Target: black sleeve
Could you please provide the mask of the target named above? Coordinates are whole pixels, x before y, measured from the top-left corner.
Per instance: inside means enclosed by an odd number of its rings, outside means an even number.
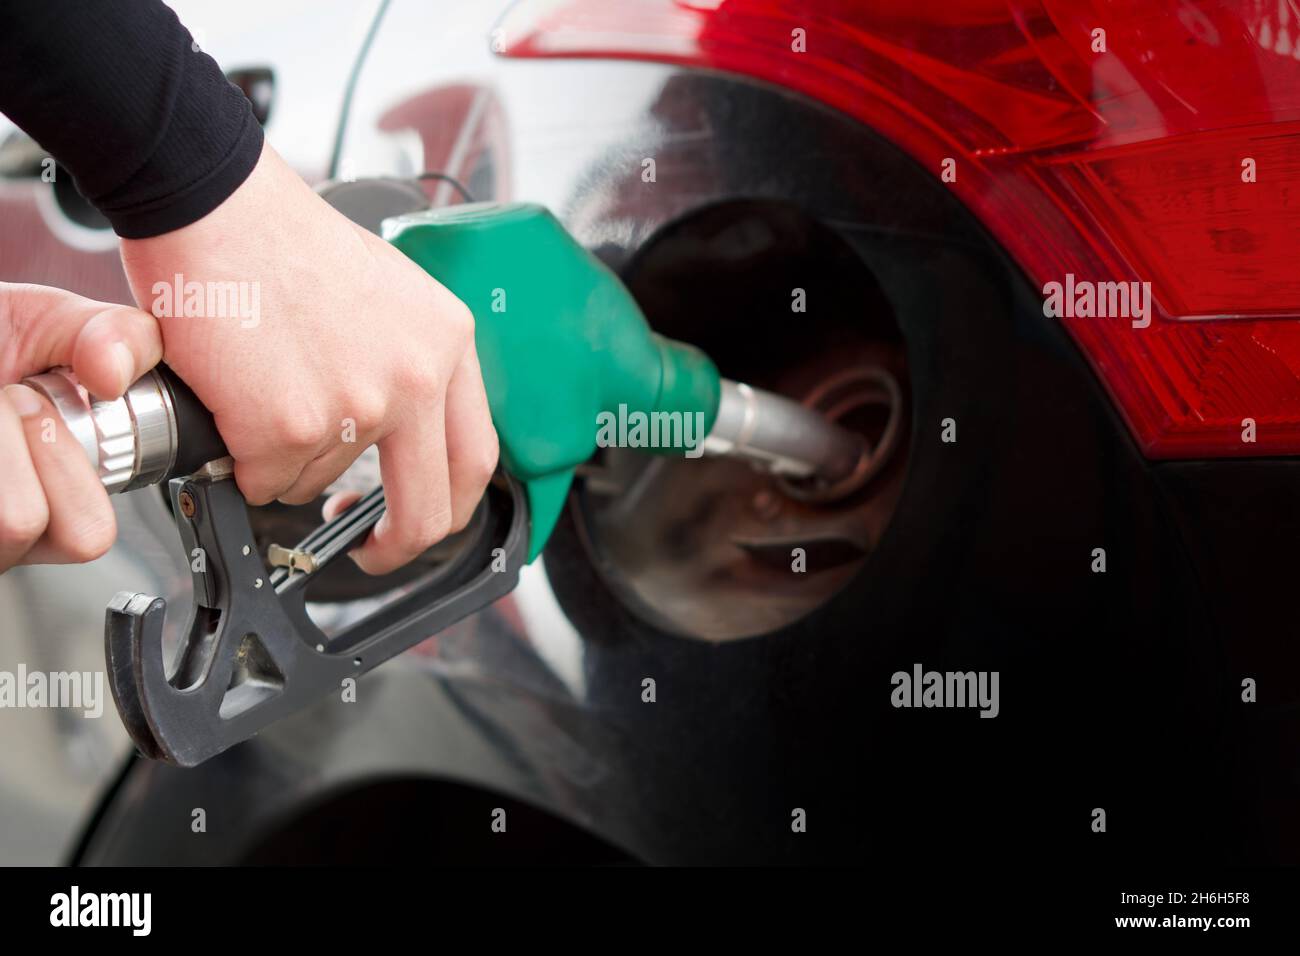
[[[200,219],[227,198],[250,174],[260,155],[264,135],[244,95],[224,75],[213,58],[194,48],[191,35],[162,0],[0,0],[0,109],[74,176],[78,188],[109,220],[120,237],[142,238],[166,233]]]

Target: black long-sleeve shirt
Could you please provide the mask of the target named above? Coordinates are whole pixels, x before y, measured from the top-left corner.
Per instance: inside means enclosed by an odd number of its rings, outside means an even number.
[[[142,238],[169,232],[200,219],[227,198],[250,174],[260,154],[264,136],[243,93],[227,80],[214,59],[195,47],[190,33],[160,0],[0,0],[0,110],[72,174],[81,193],[107,217],[120,237]]]

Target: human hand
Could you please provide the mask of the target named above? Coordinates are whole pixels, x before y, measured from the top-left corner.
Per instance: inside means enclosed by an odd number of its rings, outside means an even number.
[[[0,283],[0,413],[0,573],[18,564],[86,562],[101,556],[111,546],[116,534],[115,514],[94,466],[47,399],[18,381],[58,365],[70,365],[83,386],[97,398],[117,399],[129,385],[160,361],[163,345],[155,318],[135,308],[95,301],[62,290],[40,286]]]
[[[469,521],[495,466],[498,450],[474,345],[472,316],[462,302],[389,244],[355,225],[318,197],[268,145],[250,178],[218,208],[199,221],[163,236],[122,242],[122,259],[137,302],[158,317],[168,362],[210,410],[235,463],[235,477],[245,498],[255,506],[276,499],[296,505],[311,502],[370,445],[378,444],[387,510],[367,541],[351,554],[364,570],[376,574],[394,570]]]

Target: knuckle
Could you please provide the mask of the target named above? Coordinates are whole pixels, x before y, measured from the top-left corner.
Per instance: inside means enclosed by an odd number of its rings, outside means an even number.
[[[395,558],[391,558],[386,554],[381,553],[380,549],[369,547],[364,547],[351,552],[351,558],[363,572],[369,575],[381,575],[386,574],[401,566],[401,562]]]
[[[264,469],[250,467],[248,463],[236,458],[235,477],[240,492],[251,506],[265,505],[275,498],[277,491],[282,490],[275,487]]]
[[[304,413],[287,416],[281,419],[276,429],[278,440],[292,450],[303,451],[315,449],[321,444],[325,430],[318,418]]]
[[[476,492],[481,492],[490,481],[496,469],[499,456],[499,445],[494,431],[489,430],[490,434],[486,436],[477,445],[464,464],[466,476]]]
[[[436,373],[435,358],[439,353],[439,339],[424,338],[415,343],[404,355],[394,356],[383,373],[386,380],[380,389],[390,401],[397,401],[397,396],[416,395],[424,397]]]
[[[399,535],[399,543],[404,553],[409,557],[414,557],[444,538],[452,531],[452,517],[448,508],[441,508],[424,515],[406,525]]]
[[[26,552],[42,536],[48,524],[48,512],[43,503],[39,506],[27,505],[17,502],[6,502],[3,510],[0,514],[0,550]]]
[[[474,342],[475,320],[472,312],[466,304],[449,293],[436,307],[436,319],[432,326],[436,331],[439,352],[458,361],[460,357]]]
[[[253,483],[239,483],[240,490],[248,504],[255,507],[259,507],[269,504],[276,499],[277,494],[274,488],[260,481]]]
[[[322,472],[303,481],[300,487],[292,490],[297,492],[298,504],[310,504],[322,496],[329,485],[337,476],[327,472]]]
[[[10,302],[5,308],[3,323],[0,327],[8,340],[6,350],[12,358],[11,370],[16,369],[17,365],[28,361],[29,357],[39,353],[37,338],[44,323],[28,320],[23,305],[19,304],[16,298],[11,297]]]
[[[453,299],[454,304],[448,311],[448,317],[453,329],[460,337],[462,343],[467,344],[473,340],[475,329],[475,318],[469,307],[462,301],[458,299]]]
[[[387,405],[384,396],[376,391],[366,391],[352,398],[350,405],[351,414],[343,417],[350,417],[355,421],[360,432],[368,432],[382,425],[386,417]]]
[[[487,484],[495,473],[499,460],[499,440],[495,429],[489,428],[485,436],[481,455],[478,466],[478,473],[483,485]]]
[[[284,504],[297,506],[309,504],[319,496],[319,491],[310,486],[303,486],[293,488],[280,494],[276,500]]]
[[[409,385],[415,393],[427,396],[439,396],[445,391],[446,379],[441,369],[432,362],[422,362],[412,365],[409,371]]]

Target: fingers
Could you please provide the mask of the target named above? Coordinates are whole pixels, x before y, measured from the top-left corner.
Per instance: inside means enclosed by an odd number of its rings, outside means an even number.
[[[12,550],[16,542],[27,541],[29,546],[19,563],[62,563],[91,561],[103,555],[111,546],[116,533],[115,516],[106,492],[80,445],[66,428],[52,406],[34,391],[22,385],[11,385],[4,389],[9,408],[19,416],[27,457],[40,486],[34,493],[28,484],[22,506],[28,513],[18,522],[14,540],[7,543]],[[43,498],[45,521],[37,538],[31,537],[37,523],[32,508]]]
[[[241,493],[249,504],[255,506],[265,505],[276,499],[295,483],[301,473],[302,463],[298,458],[266,458],[252,459],[239,456],[234,449],[229,449],[235,459],[234,474]]]
[[[235,461],[234,474],[240,490],[249,504],[259,506],[280,498],[295,486],[303,472],[329,447],[331,435],[322,424],[312,422],[305,411],[299,414],[292,410],[276,418],[268,414],[265,426],[266,434],[275,438],[268,446],[267,438],[254,432],[239,432],[226,428],[220,415],[214,419],[223,437],[233,434],[239,435],[238,443],[227,437],[227,447]],[[257,454],[249,454],[245,448],[257,448]]]
[[[386,510],[366,542],[351,552],[353,559],[367,574],[385,574],[401,566],[447,535],[451,529],[450,487],[444,426],[444,404],[423,413],[410,412],[396,431],[379,442],[381,476],[385,490]]]
[[[62,563],[94,560],[110,548],[116,533],[115,516],[98,474],[49,402],[27,386],[8,385],[0,402],[0,525],[0,572],[20,563]],[[155,318],[135,308],[99,302],[54,288],[0,283],[0,325],[8,331],[0,347],[0,380],[14,381],[59,365],[71,365],[82,385],[98,398],[115,398],[162,358],[162,340]]]
[[[9,390],[5,389],[0,399],[0,457],[5,462],[0,471],[0,573],[18,564],[43,533],[48,522],[48,513],[45,495],[27,449],[26,438],[20,416],[9,396]],[[35,395],[30,389],[24,389],[28,394]]]
[[[163,345],[157,321],[147,313],[123,306],[109,308],[96,314],[87,321],[77,338],[70,362],[55,362],[47,364],[70,364],[79,381],[96,397],[107,399],[119,397],[132,383],[163,360]]]
[[[10,382],[58,365],[71,365],[83,385],[98,398],[115,398],[162,359],[163,345],[157,321],[149,314],[133,307],[98,302],[63,290],[41,286],[0,284],[0,307],[12,332],[0,371]]]
[[[343,491],[331,495],[324,503],[322,507],[322,516],[326,521],[331,520],[349,507],[362,497],[361,492]]]
[[[460,531],[467,526],[494,472],[498,457],[498,440],[492,421],[476,353],[471,346],[449,384],[447,394],[446,435],[451,501],[452,531]]]
[[[442,406],[424,415],[411,414],[399,429],[379,443],[382,476],[387,508],[368,540],[351,554],[361,568],[371,574],[385,574],[407,563],[444,537],[467,526],[496,467],[498,448],[476,354],[470,347],[450,380]],[[309,480],[305,470],[301,483],[309,501],[342,470],[324,466],[328,457],[322,457],[320,471]],[[327,519],[336,515],[358,498],[355,494],[332,495],[324,508]]]
[[[346,471],[368,446],[356,442],[342,442],[320,455],[308,464],[289,488],[278,496],[278,500],[287,504],[298,505],[310,503],[320,496],[326,487]]]

